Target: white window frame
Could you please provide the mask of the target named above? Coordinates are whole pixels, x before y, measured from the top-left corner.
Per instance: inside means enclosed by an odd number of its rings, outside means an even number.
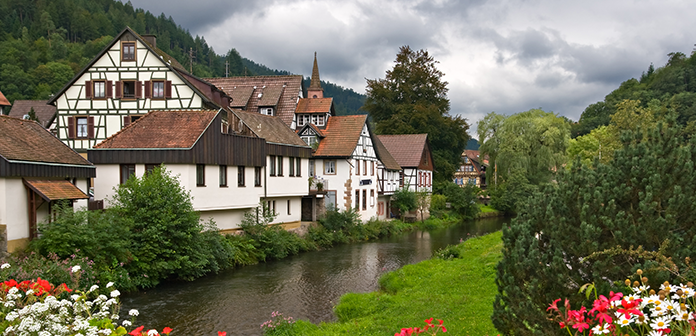
[[[106,82],[104,81],[94,81],[93,84],[93,91],[92,98],[106,98]]]
[[[324,173],[327,175],[335,175],[336,173],[336,160],[324,160]]]
[[[77,139],[82,138],[88,138],[88,117],[76,117],[75,124],[76,130],[75,134]]]

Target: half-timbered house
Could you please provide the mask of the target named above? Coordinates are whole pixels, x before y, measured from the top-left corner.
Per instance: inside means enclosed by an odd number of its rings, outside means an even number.
[[[379,139],[403,170],[402,177],[400,180],[402,186],[408,187],[412,191],[419,191],[424,190],[432,193],[432,180],[434,167],[433,161],[427,137],[427,134],[404,134],[402,135],[378,135]]]
[[[400,165],[399,165],[376,135],[373,139],[373,144],[379,158],[377,179],[378,187],[377,215],[379,219],[385,219],[392,218],[394,214],[391,211],[392,206],[391,199],[395,191],[400,188],[401,184],[400,177],[401,179],[402,169]]]
[[[120,33],[83,69],[60,91],[48,103],[57,108],[56,131],[58,138],[80,153],[85,153],[88,149],[117,132],[150,111],[157,110],[218,109],[229,105],[230,97],[211,84],[190,74],[176,60],[157,48],[155,35],[140,35],[128,27]]]
[[[29,241],[37,236],[37,223],[49,219],[56,205],[72,206],[74,201],[78,201],[77,206],[86,206],[91,178],[95,176],[95,167],[77,153],[69,148],[36,122],[0,115],[0,231],[2,235],[0,242],[0,252],[10,252],[25,247]]]
[[[483,161],[479,156],[479,150],[465,150],[462,156],[462,161],[460,166],[454,174],[454,182],[460,186],[473,185],[483,189],[486,189],[485,170],[485,165]]]

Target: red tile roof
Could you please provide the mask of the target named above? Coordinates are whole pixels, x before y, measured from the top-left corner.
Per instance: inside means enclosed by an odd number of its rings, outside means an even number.
[[[32,107],[40,123],[44,128],[48,128],[50,122],[52,122],[55,116],[57,108],[52,105],[48,105],[48,100],[16,100],[13,105],[8,115],[14,117],[22,119],[24,115],[28,115]]]
[[[36,122],[24,120],[7,116],[0,116],[0,156],[8,160],[28,161],[67,164],[82,165],[91,166],[91,163],[70,148]]]
[[[219,111],[209,110],[179,110],[175,111],[153,111],[93,147],[98,149],[111,148],[129,149],[144,148],[191,148],[217,115]]]
[[[379,139],[384,145],[401,167],[419,167],[423,153],[426,147],[427,134],[404,134],[402,135],[378,135]]]
[[[329,118],[326,128],[322,132],[325,138],[321,140],[317,149],[313,156],[324,157],[350,157],[354,151],[364,126],[367,120],[367,115],[352,115],[350,116],[334,116]]]
[[[333,98],[301,98],[297,105],[296,113],[327,113],[331,112],[331,108],[333,103]]]
[[[82,199],[88,199],[88,196],[73,184],[66,180],[24,180],[25,184],[47,201],[60,200],[69,199],[67,200]]]
[[[283,76],[262,76],[240,77],[214,78],[206,78],[205,80],[220,89],[233,98],[233,102],[229,105],[236,108],[242,108],[249,112],[257,112],[259,107],[268,106],[274,106],[276,115],[287,125],[291,125],[293,120],[298,98],[302,88],[302,75],[285,75]],[[277,105],[265,105],[274,100],[277,95]]]
[[[4,95],[0,90],[0,106],[9,106],[11,105],[7,98]]]
[[[244,122],[254,134],[270,143],[282,144],[286,144],[298,146],[308,147],[306,143],[293,131],[277,117],[264,115],[254,112],[248,112],[237,110],[231,111]]]
[[[401,170],[401,167],[384,145],[379,139],[376,135],[373,139],[373,144],[378,157],[384,166],[388,170]]]

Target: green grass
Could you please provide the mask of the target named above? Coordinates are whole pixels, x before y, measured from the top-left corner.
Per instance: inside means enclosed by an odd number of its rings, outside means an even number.
[[[496,212],[499,211],[495,209],[489,205],[479,204],[479,208],[482,214],[483,213]]]
[[[490,319],[493,311],[493,303],[497,290],[495,283],[495,266],[501,257],[502,241],[502,232],[498,232],[471,239],[457,246],[461,249],[461,259],[442,260],[438,259],[427,260],[386,274],[380,279],[381,291],[363,294],[350,293],[343,296],[335,309],[339,321],[334,323],[323,323],[317,326],[306,321],[298,321],[293,328],[296,335],[392,335],[406,327],[423,327],[425,318],[443,319],[450,335],[498,335]]]

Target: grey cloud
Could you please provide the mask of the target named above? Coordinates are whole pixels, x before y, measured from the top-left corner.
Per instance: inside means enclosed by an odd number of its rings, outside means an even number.
[[[604,84],[615,83],[619,83],[633,77],[639,76],[641,72],[647,68],[649,64],[645,64],[645,56],[637,53],[635,49],[631,51],[618,47],[605,45],[600,47],[584,46],[573,46],[568,48],[564,53],[566,56],[563,66],[577,75],[578,80],[587,83],[600,83]]]

